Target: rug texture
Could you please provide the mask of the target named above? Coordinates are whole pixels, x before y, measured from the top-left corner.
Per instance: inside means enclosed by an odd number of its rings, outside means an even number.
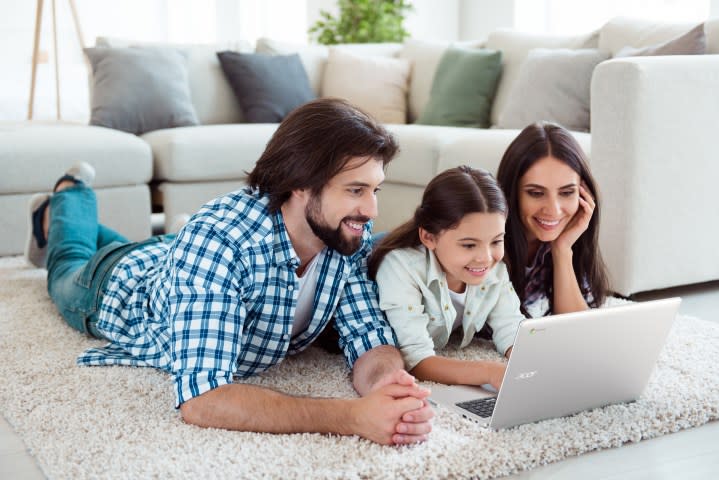
[[[429,442],[411,447],[383,447],[359,438],[311,434],[277,435],[206,429],[184,424],[174,406],[173,382],[168,374],[145,368],[76,366],[75,358],[85,349],[105,342],[90,340],[66,326],[47,296],[44,270],[30,269],[19,256],[0,260],[0,409],[49,478],[272,478],[492,478],[518,472],[599,449],[611,448],[700,425],[719,418],[719,377],[714,373],[719,355],[719,325],[688,317],[678,318],[647,389],[638,402],[590,410],[568,418],[554,419],[496,432],[485,430],[449,411],[437,409]],[[249,381],[295,395],[355,397],[342,358],[313,348]],[[485,342],[461,351],[451,347],[444,353],[463,357],[498,358]]]

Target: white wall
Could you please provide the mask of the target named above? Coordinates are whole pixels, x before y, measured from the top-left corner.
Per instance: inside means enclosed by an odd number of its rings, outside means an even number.
[[[484,40],[490,32],[499,28],[510,28],[514,27],[515,15],[515,0],[461,0],[459,11],[459,40]]]

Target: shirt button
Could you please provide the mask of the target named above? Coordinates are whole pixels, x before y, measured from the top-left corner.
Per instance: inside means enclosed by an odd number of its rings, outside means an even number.
[[[413,311],[413,307],[410,305],[409,307],[408,305],[408,310],[411,311]]]
[[[446,303],[444,306],[444,310],[446,311],[450,308],[449,307]]]
[[[289,290],[287,291],[292,291],[294,290],[294,286],[292,285],[288,285],[287,289]]]
[[[471,315],[471,312],[470,311],[466,311],[465,313],[467,316]]]
[[[486,291],[486,286],[482,285],[481,287],[481,291],[484,291],[482,292]]]
[[[286,333],[282,335],[282,339],[286,341],[288,341],[290,339],[290,335]]]

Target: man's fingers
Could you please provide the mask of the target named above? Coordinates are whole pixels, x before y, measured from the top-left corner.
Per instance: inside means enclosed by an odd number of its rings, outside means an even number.
[[[402,416],[402,422],[417,423],[426,422],[430,420],[434,417],[434,411],[427,401],[425,400],[422,407],[418,409],[410,411],[406,413]]]
[[[383,387],[380,391],[395,398],[413,397],[411,399],[415,402],[416,408],[421,408],[422,405],[417,405],[417,400],[422,400],[430,395],[430,391],[429,390],[413,384],[412,386],[396,384],[391,384]]]

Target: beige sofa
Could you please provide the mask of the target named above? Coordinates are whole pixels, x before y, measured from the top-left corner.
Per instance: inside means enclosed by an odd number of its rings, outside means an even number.
[[[591,83],[591,132],[574,132],[587,154],[603,195],[604,204],[600,243],[611,274],[613,289],[622,294],[719,279],[719,250],[713,246],[715,235],[719,234],[719,214],[711,193],[714,179],[719,178],[719,163],[714,160],[713,141],[719,129],[714,113],[719,110],[719,54],[719,20],[707,21],[708,56],[632,57],[607,60],[595,68]],[[140,137],[152,150],[156,196],[169,222],[179,213],[192,212],[208,199],[239,187],[278,125],[274,124],[227,124],[228,115],[238,120],[242,114],[212,52],[205,47],[192,52],[189,70],[192,98],[202,125],[154,131]],[[494,172],[505,149],[519,130],[481,129],[390,124],[386,126],[396,135],[402,151],[387,170],[387,178],[379,197],[380,211],[375,230],[387,230],[409,217],[416,206],[425,184],[441,170],[460,164],[479,166]],[[569,37],[531,35],[508,31],[492,32],[482,45],[503,52],[503,71],[492,110],[493,125],[511,96],[520,66],[532,48],[597,48],[611,56],[624,46],[649,46],[675,37],[694,26],[684,24],[668,25],[617,18],[595,32]],[[348,45],[339,47],[360,55],[406,58],[412,66],[407,100],[408,120],[414,121],[427,103],[433,73],[447,44],[408,41],[404,44]],[[268,53],[299,53],[313,88],[319,95],[328,49],[322,46],[298,47],[263,39],[258,42],[257,51]],[[212,78],[212,88],[205,89],[199,78]],[[123,46],[123,42],[103,39],[105,46]]]

